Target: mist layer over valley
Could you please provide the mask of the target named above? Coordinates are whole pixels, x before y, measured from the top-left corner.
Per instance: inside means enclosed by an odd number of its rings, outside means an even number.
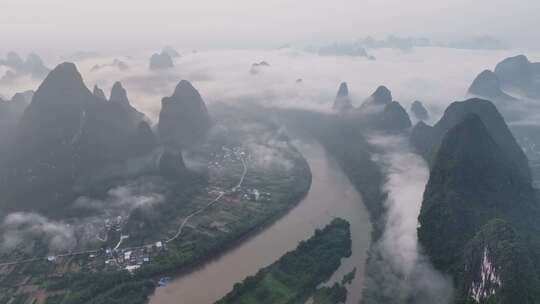
[[[87,51],[24,56],[8,53],[0,62],[0,131],[2,172],[0,182],[0,283],[0,300],[10,303],[173,303],[179,297],[191,303],[239,301],[237,303],[400,303],[512,303],[518,293],[527,304],[540,302],[536,212],[540,210],[536,190],[540,177],[539,123],[540,53],[511,49],[414,42],[413,47],[400,47],[402,40],[366,41],[367,53],[341,52],[347,43],[314,50],[289,47],[261,50],[239,49],[189,50],[174,46],[123,54]],[[334,217],[346,219],[339,244],[321,236]],[[319,250],[321,255],[301,255],[309,250]],[[528,282],[518,289],[511,281]],[[440,241],[434,230],[450,240]],[[212,284],[207,291],[195,287]]]
[[[406,51],[395,49],[377,49],[372,51],[377,60],[373,61],[363,57],[339,56],[322,56],[297,49],[255,50],[243,50],[179,51],[182,56],[174,59],[174,67],[156,71],[148,68],[152,51],[126,55],[120,54],[108,55],[92,52],[87,56],[72,57],[70,53],[51,56],[47,62],[50,66],[65,60],[74,60],[90,88],[95,84],[108,93],[114,82],[121,81],[128,91],[133,104],[153,120],[157,119],[160,107],[160,99],[170,93],[181,79],[187,79],[203,92],[207,104],[221,103],[236,104],[249,101],[264,105],[313,109],[327,112],[340,82],[347,81],[351,88],[350,93],[358,106],[378,85],[385,85],[392,90],[395,99],[407,106],[415,100],[420,100],[440,113],[449,102],[463,98],[474,77],[482,70],[493,66],[504,58],[521,53],[515,50],[460,50],[444,48],[421,47]],[[8,97],[17,92],[37,88],[40,79],[30,81],[22,77],[12,84],[0,84],[2,95]],[[270,65],[253,68],[253,64],[264,60]],[[540,59],[540,55],[528,53],[531,60]],[[119,67],[115,62],[122,62],[125,67]]]

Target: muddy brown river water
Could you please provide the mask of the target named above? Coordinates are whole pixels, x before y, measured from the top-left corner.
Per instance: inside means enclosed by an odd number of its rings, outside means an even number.
[[[355,267],[357,268],[356,276],[352,284],[347,286],[348,292],[347,304],[357,304],[361,297],[364,275],[365,262],[370,242],[371,226],[367,210],[363,204],[360,196],[334,160],[326,154],[324,150],[317,142],[298,142],[297,147],[309,163],[312,173],[312,185],[306,197],[287,214],[257,234],[227,252],[190,273],[174,279],[165,287],[158,287],[150,300],[150,304],[210,304],[218,300],[231,290],[234,284],[255,273],[261,268],[273,263],[288,251],[295,249],[298,243],[312,236],[315,229],[324,227],[335,217],[343,217],[351,223],[352,245],[352,256],[343,260],[342,264],[329,281],[331,283],[338,281]]]

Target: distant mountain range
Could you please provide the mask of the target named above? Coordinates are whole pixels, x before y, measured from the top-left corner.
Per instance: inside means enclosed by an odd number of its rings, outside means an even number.
[[[173,67],[174,67],[173,57],[171,56],[170,52],[163,51],[160,53],[155,53],[151,56],[149,66],[150,70],[162,70],[169,69]]]
[[[540,98],[540,62],[530,62],[526,56],[522,55],[507,58],[498,63],[493,71],[485,70],[478,75],[469,88],[468,93],[481,97],[490,98],[495,102],[506,102],[518,100],[520,96],[528,98],[536,99]],[[516,96],[510,96],[508,92],[518,95]]]
[[[490,36],[477,36],[454,41],[439,41],[427,38],[413,37],[402,37],[391,35],[383,39],[377,39],[371,36],[347,42],[337,42],[317,47],[308,47],[307,51],[317,52],[320,56],[342,56],[365,57],[375,61],[375,56],[369,55],[369,51],[373,49],[387,48],[408,51],[416,47],[437,47],[459,49],[482,50],[500,50],[509,48],[508,44]]]
[[[333,110],[339,112],[346,112],[352,109],[353,107],[352,102],[350,99],[349,95],[348,86],[346,82],[342,82],[339,87],[333,106]]]
[[[384,86],[380,86],[358,107],[354,107],[350,98],[347,83],[342,83],[339,88],[333,106],[334,111],[343,118],[355,123],[357,127],[366,127],[370,129],[389,132],[404,132],[412,126],[409,115],[399,102],[393,100],[392,95],[390,90]]]
[[[422,102],[416,100],[411,104],[410,111],[418,121],[425,121],[429,119],[429,113],[427,109],[425,107]]]
[[[35,79],[41,79],[49,73],[50,69],[44,65],[43,60],[36,53],[30,53],[25,60],[16,52],[9,52],[5,59],[0,59],[0,66],[4,66],[8,68],[8,70],[0,79],[1,82],[5,82],[9,83],[19,77],[28,75]]]

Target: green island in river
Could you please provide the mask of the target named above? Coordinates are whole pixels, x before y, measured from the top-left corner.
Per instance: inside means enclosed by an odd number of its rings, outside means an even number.
[[[316,303],[335,303],[344,302],[346,295],[344,287],[337,283],[331,287],[316,288],[330,278],[341,263],[341,259],[351,255],[351,241],[349,224],[345,219],[336,218],[331,223],[321,230],[317,229],[312,237],[306,241],[302,241],[295,250],[287,253],[273,264],[258,271],[256,275],[248,277],[241,283],[235,284],[233,290],[220,300],[216,304],[230,304],[273,303],[277,304],[302,303],[311,298]]]

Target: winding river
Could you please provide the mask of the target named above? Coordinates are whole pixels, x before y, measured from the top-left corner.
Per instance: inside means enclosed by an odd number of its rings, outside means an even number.
[[[255,273],[261,268],[271,264],[288,251],[293,250],[299,242],[312,236],[315,229],[324,227],[335,217],[343,217],[351,223],[352,243],[352,256],[343,260],[342,264],[332,277],[329,283],[338,281],[355,267],[357,268],[356,276],[352,284],[348,286],[348,295],[347,304],[357,304],[361,297],[364,275],[365,261],[370,243],[371,226],[367,212],[358,193],[333,159],[327,156],[323,148],[316,142],[301,141],[296,145],[311,167],[313,179],[309,193],[299,204],[283,217],[262,231],[216,259],[186,275],[176,278],[166,286],[157,288],[150,300],[150,304],[208,304],[213,303],[231,290],[234,284]]]

